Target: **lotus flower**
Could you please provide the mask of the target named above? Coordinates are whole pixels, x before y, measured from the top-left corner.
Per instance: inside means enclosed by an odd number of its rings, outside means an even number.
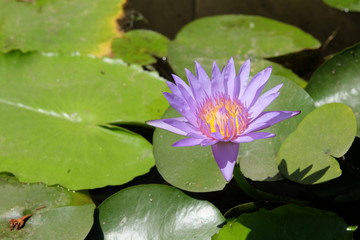
[[[167,83],[172,93],[164,93],[170,105],[180,113],[183,117],[147,121],[149,125],[167,130],[188,137],[174,143],[173,147],[183,147],[199,145],[204,146],[211,146],[214,157],[224,177],[227,181],[231,180],[239,149],[239,143],[274,137],[276,134],[265,132],[257,132],[296,115],[301,111],[264,111],[264,109],[280,95],[279,91],[283,84],[278,85],[261,95],[263,89],[270,76],[272,70],[271,66],[257,74],[248,82],[250,70],[250,60],[245,61],[237,75],[233,59],[231,58],[221,72],[215,61],[213,65],[211,80],[200,64],[196,62],[196,77],[187,69],[185,69],[189,85],[177,76],[173,75],[175,84],[171,82]]]

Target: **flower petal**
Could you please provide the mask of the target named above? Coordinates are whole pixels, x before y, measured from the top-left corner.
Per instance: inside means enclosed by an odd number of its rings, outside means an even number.
[[[230,181],[232,177],[234,168],[237,158],[239,150],[239,145],[238,143],[226,142],[217,142],[216,144],[212,145],[212,151],[215,159],[224,177],[227,181]]]
[[[219,93],[224,93],[224,88],[222,75],[220,70],[215,61],[213,64],[212,70],[211,85],[211,92],[212,96],[214,96]]]
[[[195,126],[197,126],[197,121],[193,111],[192,110],[188,105],[187,103],[183,98],[172,93],[169,93],[165,92],[163,93],[166,98],[171,106],[178,112],[183,116],[191,123]]]
[[[233,57],[232,59],[231,57],[222,71],[224,88],[225,92],[225,95],[228,95],[228,93],[231,97],[232,99],[234,90],[235,84],[235,78],[236,74],[235,69]]]
[[[279,122],[287,119],[297,115],[301,112],[299,111],[271,111],[267,112],[262,112],[256,119],[251,122],[250,123],[248,127],[244,132],[243,134],[246,134],[250,132],[253,132],[261,130],[271,126]]]
[[[175,127],[172,123],[178,121],[176,122],[181,122],[185,123],[186,119],[182,117],[178,117],[180,118],[171,118],[165,119],[153,120],[147,121],[147,125],[148,124],[152,126],[167,130],[180,135],[187,135],[188,133],[188,129],[184,127],[185,128],[182,128],[178,126]]]
[[[204,139],[190,138],[184,138],[186,139],[182,139],[178,141],[173,144],[172,145],[172,146],[177,147],[184,147],[193,146],[201,144],[201,143],[203,140]]]
[[[264,87],[270,76],[272,69],[273,68],[269,67],[255,75],[245,90],[240,100],[244,103],[246,107],[250,108],[255,100],[259,97]]]
[[[172,76],[176,85],[179,86],[180,86],[180,85],[184,87],[189,94],[192,94],[189,85],[187,85],[185,81],[184,81],[179,77],[176,75],[172,74]]]
[[[199,101],[202,99],[206,96],[206,94],[203,88],[203,87],[197,77],[195,77],[192,73],[192,72],[187,69],[185,69],[187,78],[190,84],[190,87],[194,97],[197,100],[195,101]]]
[[[234,140],[231,141],[237,143],[244,142],[251,142],[255,140],[268,138],[275,137],[276,135],[272,133],[264,132],[250,132],[250,133],[243,135],[242,135],[238,137]]]
[[[249,115],[250,115],[252,119],[254,119],[270,104],[279,96],[280,92],[277,91],[284,85],[282,84],[280,84],[266,92],[258,98],[251,108],[249,110]]]
[[[211,94],[211,90],[210,79],[203,67],[197,62],[195,62],[196,75],[199,82],[201,86],[204,90],[207,95],[209,95]]]
[[[240,69],[238,74],[237,74],[235,83],[234,92],[234,98],[239,97],[240,99],[247,87],[248,81],[248,80],[250,73],[250,65],[251,67],[250,59],[248,59],[248,60],[244,62]],[[237,85],[238,84],[240,85]]]

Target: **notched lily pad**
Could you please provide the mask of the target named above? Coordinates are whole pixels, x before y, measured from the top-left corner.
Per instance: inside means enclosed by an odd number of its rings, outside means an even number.
[[[225,220],[220,211],[209,202],[192,198],[175,188],[170,186],[149,184],[151,185],[140,185],[128,188],[118,192],[107,199],[99,206],[99,214],[101,227],[103,231],[105,240],[110,239],[170,239],[174,240],[193,239],[208,239],[220,229],[220,225],[224,223]]]
[[[93,223],[93,216],[95,205],[86,193],[70,191],[59,186],[55,186],[49,187],[41,183],[36,183],[30,184],[18,182],[14,177],[4,175],[0,175],[0,233],[1,239],[35,239],[39,240],[58,239],[84,239],[91,228]],[[20,224],[18,229],[13,227],[16,222]]]
[[[314,184],[324,182],[335,178],[341,175],[341,170],[338,161],[334,158],[340,158],[347,152],[355,138],[356,128],[356,119],[350,107],[339,103],[331,103],[318,108],[308,114],[298,126],[296,130],[288,136],[281,146],[278,155],[277,161],[281,174],[290,180],[304,184]]]
[[[168,50],[169,39],[161,34],[153,31],[147,30],[134,30],[125,33],[121,38],[116,38],[112,43],[112,52],[116,58],[120,58],[126,62],[132,64],[147,65],[155,63],[157,61],[156,57],[160,58],[167,56]]]

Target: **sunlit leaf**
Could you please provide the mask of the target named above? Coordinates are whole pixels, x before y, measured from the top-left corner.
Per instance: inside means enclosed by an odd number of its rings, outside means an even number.
[[[359,66],[360,60],[360,43],[354,46],[341,52],[323,64],[312,76],[306,89],[306,90],[314,100],[317,107],[328,103],[337,102],[345,104],[351,107],[357,119],[357,136],[360,137],[360,70]]]
[[[230,57],[234,57],[237,66],[249,58],[252,60],[252,72],[257,72],[270,65],[273,66],[274,73],[278,75],[282,75],[297,82],[303,87],[306,83],[296,75],[278,64],[267,61],[264,58],[274,57],[300,51],[304,49],[320,47],[320,43],[310,35],[293,26],[263,17],[246,15],[222,15],[202,18],[194,21],[183,27],[174,40],[169,44],[169,60],[176,73],[183,76],[184,68],[188,68],[193,65],[193,61],[199,61],[209,73],[214,60],[222,67]]]
[[[341,175],[341,169],[335,157],[340,158],[347,152],[355,138],[356,130],[356,119],[350,107],[339,103],[333,103],[324,105],[316,109],[305,117],[294,132],[289,135],[280,148],[277,161],[282,175],[291,180],[305,184],[312,184],[324,182],[335,178]]]
[[[70,52],[91,53],[97,55],[104,55],[109,53],[112,40],[120,35],[116,20],[122,13],[122,8],[123,0],[89,0],[49,1],[16,1],[0,0],[0,52],[7,52],[18,49],[24,52],[31,51],[60,52]]]
[[[164,80],[155,75],[144,72],[139,68],[127,65],[120,61],[77,56],[28,54],[15,53],[0,56],[0,133],[0,171],[12,172],[23,182],[44,182],[48,184],[60,184],[71,189],[85,189],[125,183],[137,176],[146,173],[154,164],[150,143],[140,136],[122,128],[108,125],[111,123],[131,123],[144,124],[146,120],[159,118],[168,105],[161,93],[165,88]]]
[[[175,188],[162,185],[141,185],[125,189],[117,193],[110,197],[99,206],[100,224],[104,234],[104,239],[169,239],[176,240],[191,239],[208,239],[220,229],[220,226],[225,220],[220,211],[207,201],[199,200],[192,198]]]
[[[69,191],[59,186],[55,186],[49,187],[40,183],[27,184],[18,182],[14,177],[0,175],[0,239],[22,239],[26,240],[31,239],[41,240],[56,239],[64,239],[83,240],[92,227],[93,221],[93,215],[95,207],[90,197],[85,193]],[[30,214],[32,214],[25,222],[21,229],[15,229],[11,230],[9,222],[12,219],[17,219]]]

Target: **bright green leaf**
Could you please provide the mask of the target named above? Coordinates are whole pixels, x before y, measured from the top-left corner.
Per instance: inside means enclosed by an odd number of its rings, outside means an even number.
[[[171,144],[185,137],[160,129],[156,129],[154,135],[153,143],[154,147],[154,154],[157,168],[165,180],[176,187],[189,191],[200,192],[216,191],[222,189],[226,183],[213,157],[210,147],[192,146],[194,147],[172,147]],[[280,95],[266,110],[300,110],[303,112],[296,117],[285,121],[265,130],[277,134],[276,138],[265,139],[247,143],[240,144],[240,152],[239,156],[241,171],[245,176],[254,180],[269,180],[277,177],[279,172],[276,163],[277,152],[282,142],[296,127],[303,117],[314,108],[312,100],[304,90],[291,81],[284,78],[273,75],[270,79],[264,91],[284,82]],[[169,109],[162,118],[178,117],[179,115],[175,110]]]
[[[175,188],[162,185],[140,185],[125,189],[113,195],[104,201],[99,207],[99,212],[100,224],[104,234],[104,239],[150,239],[154,240],[167,239],[175,240],[192,239],[208,239],[219,230],[220,226],[225,220],[220,211],[207,201],[199,200],[192,198]]]
[[[122,13],[122,8],[123,0],[94,0],[90,1],[86,0],[54,1],[16,1],[0,0],[0,52],[7,52],[18,49],[24,52],[33,51],[56,52],[70,52],[91,53],[97,55],[104,55],[109,53],[112,40],[120,35],[116,28],[118,28],[116,20]]]
[[[60,184],[71,189],[84,189],[100,187],[107,185],[119,185],[147,172],[154,164],[150,143],[140,136],[118,127],[111,127],[107,123],[132,123],[143,124],[146,120],[159,118],[168,105],[161,93],[166,87],[165,81],[153,73],[144,72],[138,67],[128,66],[121,61],[78,56],[27,54],[14,53],[0,56],[0,126],[0,171],[12,172],[23,182],[43,182],[49,185]]]
[[[320,43],[310,35],[293,26],[263,17],[246,15],[222,15],[202,18],[194,21],[185,26],[177,35],[175,40],[170,43],[169,48],[169,60],[176,73],[183,76],[183,69],[193,65],[193,61],[199,61],[209,73],[214,60],[221,66],[224,65],[229,58],[233,56],[237,66],[249,58],[252,60],[252,72],[257,72],[270,65],[273,66],[275,74],[285,76],[297,82],[303,87],[306,83],[292,72],[277,64],[264,60],[264,58],[274,57],[300,51],[304,49],[320,47]]]
[[[24,183],[20,183],[13,177],[0,175],[0,239],[22,239],[26,240],[31,239],[38,240],[61,239],[83,240],[91,228],[93,223],[93,215],[95,207],[89,196],[83,193],[70,191],[58,186],[49,187],[40,183],[28,184]],[[15,229],[10,231],[9,221],[26,215],[31,214],[32,216],[26,220],[24,227],[19,230]]]
[[[340,158],[347,152],[355,138],[356,130],[356,119],[350,107],[339,103],[331,103],[318,108],[308,114],[298,126],[296,130],[286,139],[280,148],[277,161],[282,175],[291,180],[305,184],[312,184],[324,182],[335,178],[341,175],[341,170],[338,162],[334,157]]]
[[[360,12],[360,0],[323,0],[326,4],[332,7],[337,8],[346,12],[352,11],[356,11]]]
[[[331,239],[352,240],[353,230],[347,230],[349,227],[343,219],[333,213],[313,208],[296,206],[297,205],[286,205],[272,210],[261,209],[254,213],[246,213],[241,215],[235,220],[230,221],[211,239],[216,240],[268,240],[308,240]]]
[[[319,106],[323,105],[327,103],[337,102],[345,104],[351,107],[357,118],[357,136],[360,137],[360,70],[359,66],[360,58],[360,44],[358,44],[336,55],[321,66],[312,76],[306,89],[314,100],[316,105]]]
[[[157,61],[155,57],[167,57],[169,39],[159,33],[148,30],[134,30],[124,34],[121,38],[114,39],[112,46],[112,51],[115,56],[116,57],[120,58],[128,63],[143,65],[147,65],[155,63]]]

